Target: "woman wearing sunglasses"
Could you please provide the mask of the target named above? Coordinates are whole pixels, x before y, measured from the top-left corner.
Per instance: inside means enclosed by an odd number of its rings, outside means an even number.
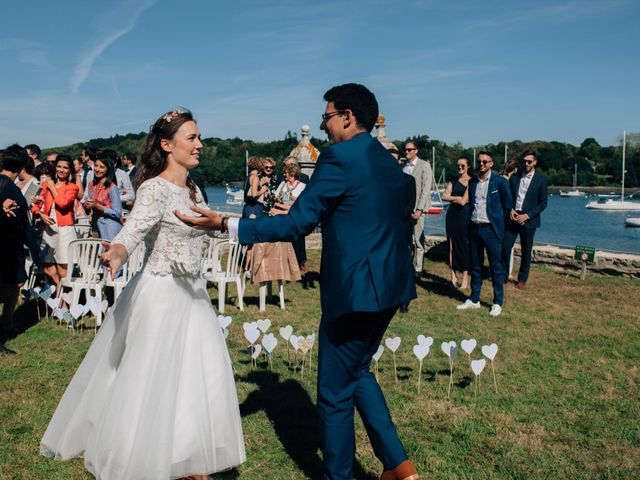
[[[469,210],[467,189],[470,180],[474,174],[468,157],[462,156],[456,160],[457,177],[448,183],[442,198],[450,203],[446,216],[446,225],[447,241],[449,248],[449,263],[451,271],[451,283],[454,288],[458,288],[458,272],[462,273],[460,288],[464,289],[468,288],[468,282],[470,266],[470,255],[468,238],[469,216]]]

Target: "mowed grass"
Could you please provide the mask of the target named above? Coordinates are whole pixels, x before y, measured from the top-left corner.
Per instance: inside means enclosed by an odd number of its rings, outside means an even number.
[[[394,380],[393,357],[387,349],[379,361],[380,381],[407,452],[425,479],[640,478],[640,282],[630,279],[590,276],[584,281],[534,266],[526,291],[507,287],[503,315],[495,319],[487,316],[492,293],[489,280],[484,282],[482,310],[459,312],[454,307],[466,297],[448,286],[448,267],[443,263],[427,261],[428,276],[418,285],[418,299],[411,304],[409,313],[394,317],[386,336],[401,336],[402,343],[396,354],[398,381]],[[300,479],[321,477],[321,461],[315,404],[315,349],[311,367],[306,363],[304,378],[287,363],[287,349],[281,339],[273,355],[272,370],[262,356],[256,368],[252,367],[242,332],[242,322],[268,317],[273,323],[271,329],[276,335],[280,326],[291,324],[298,335],[316,332],[320,314],[318,280],[319,253],[311,251],[309,282],[286,285],[287,310],[282,311],[272,302],[264,315],[257,311],[257,286],[248,286],[244,313],[228,304],[226,313],[233,317],[228,343],[236,373],[248,461],[225,478],[258,479]],[[80,459],[62,463],[39,456],[39,441],[62,394],[93,338],[91,331],[77,335],[44,319],[7,344],[19,354],[0,358],[0,479],[90,479]],[[454,362],[452,395],[448,399],[449,363],[439,347],[442,341],[477,338],[478,346],[470,358],[481,358],[480,346],[495,342],[500,347],[494,364],[499,393],[495,393],[490,363],[481,375],[477,394],[467,355],[461,350]],[[355,478],[376,479],[381,468],[370,447],[362,423],[356,415],[357,457]],[[434,344],[423,364],[420,395],[417,391],[418,363],[411,350],[419,333],[434,337]],[[212,289],[211,296],[217,305],[217,293]]]

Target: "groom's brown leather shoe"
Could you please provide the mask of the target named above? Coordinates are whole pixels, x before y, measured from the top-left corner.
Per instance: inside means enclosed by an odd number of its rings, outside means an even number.
[[[419,476],[416,470],[410,461],[406,460],[396,467],[390,470],[387,470],[382,473],[380,480],[418,480]]]

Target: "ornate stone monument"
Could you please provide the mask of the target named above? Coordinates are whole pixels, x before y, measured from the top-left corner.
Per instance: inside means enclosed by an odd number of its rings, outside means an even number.
[[[295,148],[288,155],[296,157],[303,173],[307,174],[310,178],[315,168],[315,165],[320,153],[318,149],[310,143],[310,127],[307,125],[302,125],[301,132],[302,139]]]
[[[384,127],[386,126],[385,122],[385,118],[383,115],[379,115],[375,126],[376,130],[375,136],[387,150],[393,143],[388,138],[385,132]]]

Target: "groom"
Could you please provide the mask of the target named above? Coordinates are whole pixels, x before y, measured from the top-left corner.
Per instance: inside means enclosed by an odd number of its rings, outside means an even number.
[[[324,479],[352,479],[352,465],[355,452],[354,423],[354,406],[358,409],[375,453],[383,465],[382,480],[414,480],[419,478],[407,456],[391,419],[382,391],[369,370],[370,363],[392,318],[400,305],[416,297],[410,252],[407,246],[402,223],[406,195],[404,175],[394,159],[370,133],[378,117],[378,105],[374,95],[364,85],[346,84],[331,88],[323,97],[327,103],[321,126],[332,145],[320,155],[310,181],[288,214],[251,220],[222,218],[215,212],[192,207],[202,217],[191,217],[175,212],[181,220],[191,226],[227,230],[243,244],[286,241],[309,234],[319,222],[322,230],[321,292],[322,316],[319,331],[318,388],[317,406],[321,421]]]

